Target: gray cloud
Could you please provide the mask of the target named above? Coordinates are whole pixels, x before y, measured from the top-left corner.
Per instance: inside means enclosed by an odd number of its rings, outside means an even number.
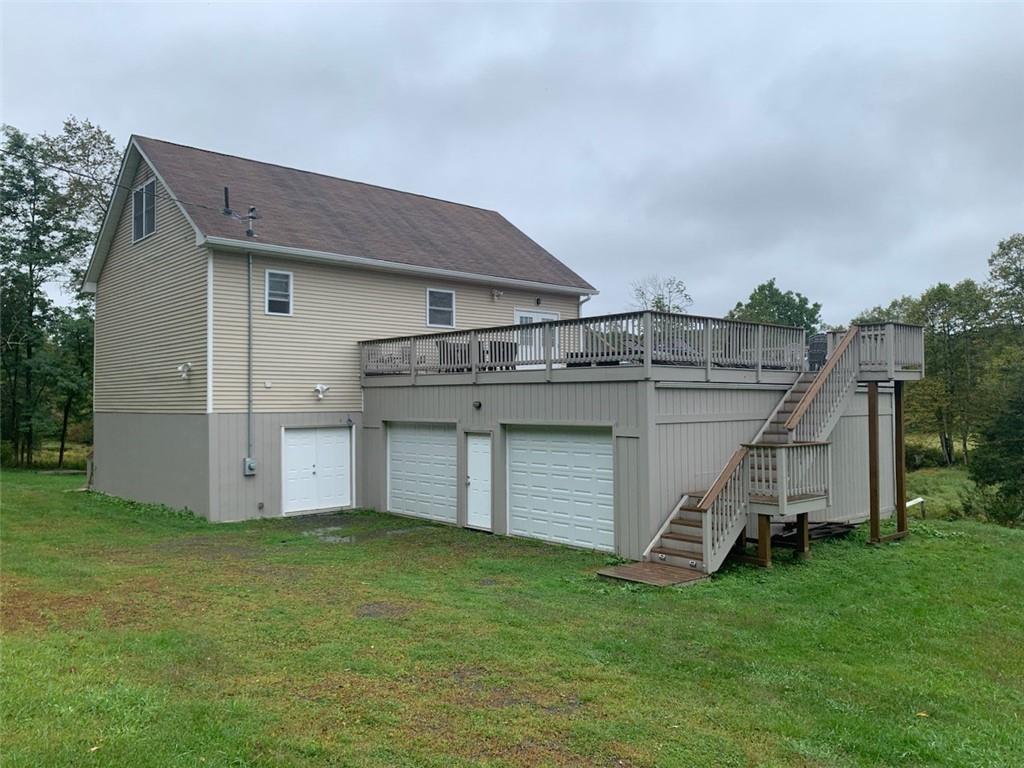
[[[590,311],[615,311],[627,307],[629,280],[651,273],[676,274],[689,281],[697,312],[720,314],[769,276],[824,303],[826,319],[839,323],[860,309],[943,280],[985,276],[985,258],[999,238],[1023,227],[1021,174],[1024,164],[1023,6],[478,6],[205,5],[129,6],[3,5],[2,119],[30,131],[55,130],[68,112],[91,118],[124,140],[134,132],[496,208],[603,290]]]

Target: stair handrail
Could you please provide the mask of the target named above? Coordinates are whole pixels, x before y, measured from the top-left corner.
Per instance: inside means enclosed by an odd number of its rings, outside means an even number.
[[[728,554],[734,541],[747,523],[749,498],[745,460],[748,454],[748,448],[742,445],[734,453],[698,506],[704,514],[702,521],[702,559],[705,572],[709,574],[717,570]],[[738,482],[742,487],[733,487]]]
[[[859,327],[852,325],[817,375],[809,388],[801,398],[793,412],[785,422],[785,428],[791,432],[796,430],[805,414],[817,397],[829,378],[837,368],[850,349],[852,344],[859,334]],[[856,380],[856,364],[852,376],[850,381]]]

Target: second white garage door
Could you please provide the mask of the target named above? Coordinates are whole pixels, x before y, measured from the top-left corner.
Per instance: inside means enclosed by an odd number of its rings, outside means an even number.
[[[614,551],[614,516],[612,438],[609,429],[572,429],[549,427],[510,427],[507,431],[508,475],[508,525],[510,534],[606,551]]]
[[[393,424],[388,427],[388,509],[393,512],[453,523],[457,520],[456,461],[456,433],[454,425],[436,424]]]

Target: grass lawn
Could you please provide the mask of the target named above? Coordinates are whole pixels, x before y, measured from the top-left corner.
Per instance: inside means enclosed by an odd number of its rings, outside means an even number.
[[[736,566],[695,587],[663,590],[600,581],[593,574],[607,559],[601,555],[367,513],[217,526],[159,509],[71,491],[83,478],[10,472],[3,475],[2,560],[2,747],[5,766],[588,766],[1020,766],[1024,750],[1024,532],[972,522],[914,521],[911,539],[870,549],[860,534],[845,542],[816,545],[807,564],[780,561],[771,572]]]
[[[941,518],[960,511],[963,495],[971,493],[975,486],[964,466],[953,467],[929,468],[920,469],[907,474],[907,490],[908,498],[922,497],[926,498],[925,509],[925,518]],[[920,507],[912,508],[911,515],[920,516]]]

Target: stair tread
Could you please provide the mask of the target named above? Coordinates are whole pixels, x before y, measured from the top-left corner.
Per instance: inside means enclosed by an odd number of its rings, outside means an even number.
[[[677,507],[677,511],[695,512],[699,513],[704,511],[698,506],[692,506],[686,505]]]
[[[702,522],[700,521],[686,519],[677,517],[672,520],[672,524],[696,528],[702,528]]]
[[[669,539],[675,541],[681,541],[698,544],[702,543],[702,537],[689,534],[682,534],[669,531],[661,535],[663,539]]]
[[[652,548],[651,552],[668,556],[677,557],[681,559],[690,560],[697,562],[702,562],[703,560],[702,556],[697,554],[660,546]]]

